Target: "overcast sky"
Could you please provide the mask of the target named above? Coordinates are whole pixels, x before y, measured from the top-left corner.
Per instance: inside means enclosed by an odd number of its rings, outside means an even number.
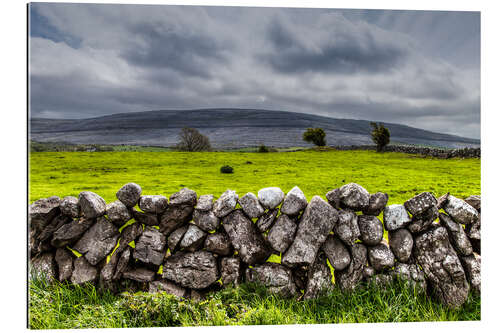
[[[154,110],[228,107],[269,109],[311,113],[341,118],[362,119],[400,123],[429,130],[476,138],[480,138],[480,14],[476,12],[447,12],[218,7],[33,3],[30,8],[30,68],[31,116],[50,118],[84,118],[116,113]]]

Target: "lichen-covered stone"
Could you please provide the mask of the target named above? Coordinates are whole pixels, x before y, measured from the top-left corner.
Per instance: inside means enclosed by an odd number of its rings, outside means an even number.
[[[269,210],[257,220],[256,225],[260,232],[266,232],[273,224],[275,220],[278,213],[278,209],[273,209]]]
[[[350,254],[347,248],[338,237],[333,235],[329,235],[323,245],[322,248],[332,267],[336,270],[342,270],[346,268],[350,264],[351,260]]]
[[[326,259],[324,253],[320,252],[317,257],[315,261],[308,271],[308,277],[306,286],[303,298],[307,300],[315,298],[324,293],[331,291],[333,288],[332,277],[330,269],[327,264]]]
[[[386,205],[388,201],[388,195],[387,193],[377,192],[378,193],[371,194],[369,198],[369,203],[367,207],[363,210],[363,214],[366,215],[372,215],[377,216],[382,212]]]
[[[304,194],[299,187],[295,186],[289,191],[285,197],[282,205],[280,210],[282,214],[286,214],[290,216],[295,216],[299,214],[306,207],[308,203],[306,198]]]
[[[389,244],[392,251],[399,262],[406,262],[410,259],[412,252],[414,242],[411,233],[407,229],[403,228],[389,233]]]
[[[394,276],[407,281],[411,287],[419,289],[421,291],[425,292],[427,287],[426,279],[424,273],[417,264],[412,264],[396,262],[393,273]]]
[[[74,260],[74,267],[71,278],[71,283],[76,284],[92,283],[97,280],[98,274],[97,268],[93,266],[86,260],[84,256],[80,256]]]
[[[280,215],[276,222],[270,230],[267,236],[267,240],[271,247],[276,251],[283,253],[286,251],[293,241],[297,227],[297,225],[291,218],[286,215]]]
[[[343,290],[352,290],[362,281],[364,268],[367,266],[367,248],[363,244],[357,243],[350,247],[351,258],[351,262],[348,267],[343,270],[334,270],[335,283]]]
[[[54,258],[54,254],[50,252],[45,252],[31,259],[30,272],[32,276],[37,276],[46,278],[49,281],[57,278],[56,273],[56,264]]]
[[[135,250],[133,254],[134,259],[137,259],[147,264],[151,263],[155,265],[160,265],[163,261],[165,254],[166,238],[161,232],[156,229],[152,227],[146,226],[144,230],[136,243]]]
[[[481,196],[479,195],[471,195],[465,199],[463,200],[470,205],[480,213],[481,211]]]
[[[366,281],[370,281],[371,277],[373,277],[376,273],[375,269],[373,267],[369,266],[365,266],[363,269],[362,274],[364,280]]]
[[[63,215],[58,215],[42,230],[36,238],[37,238],[39,242],[42,242],[49,241],[52,237],[55,231],[62,227],[63,225],[71,222],[72,221],[71,217]]]
[[[408,212],[413,215],[419,214],[423,213],[432,207],[437,205],[437,199],[429,192],[423,192],[408,200],[404,204],[404,206]]]
[[[359,239],[365,244],[369,246],[373,246],[378,244],[382,240],[383,234],[383,227],[382,223],[376,216],[370,215],[359,215],[357,219],[358,221],[358,225],[360,233]]]
[[[184,235],[188,229],[189,225],[185,225],[173,231],[168,237],[167,241],[168,247],[172,253],[176,251],[179,247],[181,241]]]
[[[211,211],[202,211],[195,209],[193,215],[193,220],[195,224],[203,230],[208,232],[216,230],[219,226],[220,224],[220,219]]]
[[[280,205],[284,199],[284,194],[282,190],[278,187],[268,187],[262,189],[258,191],[258,197],[259,201],[264,208],[269,209],[273,209]]]
[[[161,195],[144,195],[140,197],[140,198],[138,203],[139,207],[143,212],[153,214],[160,214],[165,211],[168,205],[168,201],[166,197]]]
[[[445,211],[455,222],[466,225],[476,222],[478,218],[478,211],[466,202],[449,194],[447,202],[442,206]]]
[[[148,292],[151,293],[165,292],[165,293],[173,295],[179,298],[186,298],[188,293],[188,290],[172,282],[165,279],[161,279],[159,280],[153,281],[149,283],[149,288]]]
[[[340,190],[341,189],[337,188],[326,193],[326,198],[329,204],[336,209],[339,210],[341,209],[340,200]]]
[[[461,262],[465,272],[467,279],[470,284],[471,289],[478,293],[482,292],[481,291],[481,256],[475,253],[471,254],[472,255],[460,257]]]
[[[406,210],[404,205],[397,204],[393,204],[385,207],[384,211],[383,216],[384,225],[386,230],[391,231],[406,227],[411,221],[411,219]]]
[[[205,195],[201,195],[198,199],[195,208],[195,210],[204,211],[208,211],[212,210],[213,206],[213,201],[214,197],[212,194],[209,194]]]
[[[163,268],[163,277],[181,285],[182,287],[196,289],[203,289],[208,287],[214,283],[219,279],[219,270],[215,256],[209,252],[205,251],[199,251],[197,252],[179,252],[171,256],[166,259]]]
[[[302,216],[298,226],[296,236],[294,240],[282,257],[282,263],[290,267],[294,267],[300,265],[309,265],[313,263],[315,259],[319,249],[337,222],[338,218],[338,211],[318,196],[314,196],[306,208]]]
[[[115,273],[116,267],[122,253],[114,251],[110,256],[109,260],[103,265],[99,273],[99,286],[104,289],[115,289],[111,282]]]
[[[155,226],[159,225],[158,215],[156,214],[150,213],[146,213],[139,211],[138,211],[134,208],[131,209],[131,210],[133,218],[134,218],[136,222],[146,225],[151,226]]]
[[[353,211],[349,210],[342,210],[338,212],[338,221],[335,225],[333,229],[334,234],[339,237],[342,241],[348,245],[353,245],[360,236],[360,232],[358,224],[358,217]]]
[[[64,247],[70,245],[79,240],[82,235],[94,224],[96,220],[92,219],[81,218],[78,220],[73,220],[73,221],[63,225],[53,233],[53,236],[51,242],[52,246],[57,247]]]
[[[421,214],[417,214],[413,216],[411,222],[407,226],[408,230],[414,234],[422,232],[428,229],[432,224],[439,216],[439,211],[437,206],[435,206],[430,208],[426,211]]]
[[[216,216],[220,218],[224,217],[233,211],[237,204],[238,200],[238,196],[235,191],[227,189],[214,203],[213,211]]]
[[[60,213],[60,198],[56,196],[53,196],[48,198],[40,199],[31,204],[28,209],[28,220],[30,224],[30,228],[38,232],[42,231],[52,220],[52,219]]]
[[[55,257],[54,258],[56,262],[58,267],[59,277],[59,281],[64,281],[70,279],[72,274],[73,268],[73,256],[70,251],[64,248],[58,248],[55,253]]]
[[[113,202],[106,205],[106,214],[111,222],[118,226],[121,226],[127,222],[131,219],[132,219],[132,215],[128,209],[121,201],[118,200]]]
[[[472,246],[467,236],[463,227],[459,224],[453,221],[450,217],[443,213],[440,213],[439,216],[440,225],[444,226],[448,233],[449,239],[452,245],[457,252],[461,256],[468,256],[472,254],[473,250]]]
[[[88,262],[92,265],[96,265],[108,255],[115,247],[120,234],[117,227],[115,226],[103,217],[97,219],[97,221],[93,226],[89,228],[78,242],[74,245],[73,249],[84,255]]]
[[[60,205],[60,209],[62,214],[73,218],[78,218],[80,215],[80,207],[78,202],[78,198],[77,198],[73,196],[66,196],[61,200]]]
[[[386,243],[383,242],[379,244],[368,248],[368,256],[370,265],[377,271],[382,271],[389,268],[393,267],[395,263],[395,259],[394,255]]]
[[[365,209],[369,204],[369,200],[370,196],[368,191],[358,184],[354,183],[349,183],[339,188],[339,195],[341,206],[356,211],[361,211]]]
[[[126,271],[128,267],[130,262],[131,253],[131,249],[132,248],[128,247],[122,251],[119,255],[119,258],[114,271],[113,280],[117,280],[121,278],[124,271]]]
[[[180,246],[182,250],[193,252],[199,249],[202,245],[204,241],[207,234],[197,226],[193,224],[190,224],[183,237],[180,243]]]
[[[134,207],[138,202],[142,193],[142,189],[141,188],[138,184],[132,183],[127,183],[120,188],[116,194],[117,199],[121,201],[123,203],[128,207]]]
[[[166,236],[170,235],[170,233],[177,229],[188,222],[191,221],[194,209],[193,206],[187,205],[183,205],[179,206],[169,206],[161,216],[160,219],[160,231]]]
[[[152,271],[148,269],[144,268],[141,267],[123,272],[123,278],[130,279],[139,282],[150,282],[154,280],[155,272]]]
[[[249,282],[262,283],[272,293],[278,294],[283,297],[293,297],[297,292],[293,277],[292,271],[288,268],[277,263],[266,262],[266,263],[247,268],[245,275],[246,275],[246,281]]]
[[[262,216],[265,212],[265,210],[261,205],[257,197],[254,193],[250,192],[246,194],[238,200],[239,203],[246,215],[251,218],[258,218]]]
[[[467,225],[465,230],[474,251],[475,252],[479,254],[481,253],[481,214],[479,214],[478,220],[475,222],[471,224]]]
[[[136,222],[131,224],[127,226],[122,230],[119,242],[119,246],[116,251],[120,252],[129,246],[129,244],[133,241],[135,242],[140,235],[142,234],[143,230],[142,226],[141,224]]]
[[[106,211],[106,203],[102,197],[97,194],[93,192],[88,191],[84,191],[79,194],[78,200],[79,204],[82,214],[85,218],[90,219],[96,218],[104,215]]]
[[[376,287],[381,288],[386,288],[392,284],[393,280],[393,274],[387,273],[388,272],[384,273],[378,273],[374,275],[368,279],[368,282],[374,284]]]
[[[233,249],[230,241],[228,236],[222,232],[215,232],[217,233],[208,234],[205,240],[204,247],[207,251],[223,256],[227,256],[233,253]]]
[[[170,196],[169,201],[170,205],[186,205],[195,206],[197,202],[197,195],[195,191],[188,188],[182,188],[181,190],[175,193]]]
[[[241,273],[241,260],[237,257],[226,257],[221,259],[221,280],[223,286],[233,285],[234,286],[238,286],[242,278]]]

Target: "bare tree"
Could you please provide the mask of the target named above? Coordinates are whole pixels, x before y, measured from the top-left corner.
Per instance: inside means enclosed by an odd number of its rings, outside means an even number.
[[[184,151],[210,151],[211,147],[209,139],[205,136],[200,133],[197,129],[184,127],[179,134],[179,141],[177,145],[177,149]]]

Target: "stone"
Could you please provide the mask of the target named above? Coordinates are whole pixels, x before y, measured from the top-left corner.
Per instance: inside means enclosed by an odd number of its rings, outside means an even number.
[[[118,200],[113,202],[106,205],[106,214],[111,222],[118,226],[122,226],[123,225],[131,219],[132,219],[132,215],[128,209],[121,201]]]
[[[54,258],[54,254],[51,252],[45,252],[31,259],[30,272],[32,276],[36,276],[44,278],[48,281],[50,281],[57,278],[56,273],[56,264]]]
[[[219,279],[219,270],[215,256],[209,252],[205,251],[199,251],[197,252],[179,252],[167,258],[164,263],[163,268],[163,277],[181,285],[182,287],[196,289],[203,289],[208,287],[214,283]]]
[[[197,250],[201,247],[204,242],[205,238],[207,234],[197,226],[193,224],[190,224],[181,241],[180,246],[182,250],[193,252]]]
[[[250,265],[265,261],[270,256],[270,250],[258,230],[256,226],[250,219],[246,217],[242,210],[236,210],[223,218],[222,224],[234,247],[242,261]]]
[[[182,188],[181,190],[175,193],[170,196],[169,201],[170,205],[189,205],[194,207],[196,205],[197,201],[197,196],[196,192],[188,188]]]
[[[406,281],[410,284],[411,287],[419,289],[421,291],[425,292],[427,287],[426,279],[424,273],[417,264],[412,264],[397,262],[395,265],[393,273],[394,277],[397,277]]]
[[[432,207],[423,213],[413,216],[411,222],[406,226],[411,233],[415,234],[429,229],[433,222],[437,219],[439,215],[439,211],[436,205],[435,207]]]
[[[123,278],[130,279],[139,282],[150,282],[154,280],[155,272],[152,271],[148,269],[144,268],[141,267],[123,272]]]
[[[366,266],[363,268],[362,275],[364,280],[366,281],[370,281],[372,277],[376,274],[376,272],[374,268],[370,266]]]
[[[80,215],[80,207],[78,202],[78,198],[77,198],[73,196],[66,196],[61,200],[60,205],[60,209],[62,214],[73,218],[78,218]]]
[[[168,247],[172,253],[176,251],[179,247],[181,241],[189,226],[185,225],[177,229],[171,233],[168,237],[167,241]]]
[[[368,279],[368,282],[373,284],[380,288],[386,288],[392,284],[393,280],[393,274],[387,273],[379,273],[374,275]]]
[[[340,190],[341,189],[337,188],[326,193],[326,198],[329,204],[336,209],[339,210],[341,209],[340,201]]]
[[[263,285],[272,293],[274,293],[286,298],[295,296],[297,292],[291,269],[277,263],[267,262],[266,263],[247,268],[245,274],[247,282],[259,283]]]
[[[457,255],[450,243],[448,237],[448,233],[444,227],[435,227],[415,237],[415,256],[418,263],[423,270],[432,289],[440,301],[449,307],[456,308],[460,306],[466,301],[469,290],[469,286],[463,268]]]
[[[238,202],[247,216],[251,218],[258,218],[262,216],[265,212],[265,210],[261,205],[257,197],[254,193],[249,192],[239,199]]]
[[[342,241],[348,245],[353,245],[360,236],[360,231],[358,225],[358,217],[353,211],[349,210],[342,210],[338,212],[338,221],[335,225],[333,229],[334,234],[338,236]]]
[[[338,218],[338,211],[318,196],[314,196],[306,208],[300,220],[294,240],[282,257],[282,263],[287,266],[291,267],[295,267],[299,265],[309,265],[313,263],[315,259],[319,249],[337,222]]]
[[[269,210],[262,216],[257,220],[256,224],[259,231],[263,233],[270,229],[274,222],[278,213],[278,209],[272,209],[270,210]]]
[[[103,266],[100,271],[99,276],[99,285],[105,289],[114,289],[111,283],[110,283],[113,279],[113,277],[115,273],[116,267],[121,255],[121,252],[114,251],[111,255],[109,259]]]
[[[404,204],[404,206],[409,213],[413,216],[414,215],[422,214],[433,206],[437,206],[437,200],[434,195],[429,192],[423,192],[408,200]]]
[[[131,209],[131,210],[133,218],[134,218],[136,222],[149,226],[155,226],[159,225],[158,214],[146,213],[139,211],[134,208]]]
[[[121,235],[119,242],[120,242],[119,246],[116,251],[120,252],[127,248],[132,241],[136,241],[138,237],[142,234],[143,230],[142,225],[139,223],[135,222],[127,226],[122,230]]]
[[[309,271],[307,266],[298,266],[292,270],[293,279],[298,291],[305,290],[307,285],[308,275],[308,271]]]
[[[60,198],[56,196],[53,196],[48,198],[40,199],[31,204],[28,209],[28,220],[30,224],[30,228],[36,230],[34,231],[39,232],[45,228],[60,212]]]
[[[449,194],[447,202],[443,206],[444,211],[456,222],[465,225],[470,224],[476,222],[479,216],[478,211],[471,206],[463,200],[457,198]]]
[[[449,192],[441,196],[437,199],[437,206],[438,210],[443,208],[443,207],[446,203],[448,200],[448,198],[450,194]]]
[[[179,298],[186,298],[188,293],[188,290],[172,282],[165,279],[161,279],[159,280],[153,281],[149,283],[149,293],[153,293],[164,292],[168,294],[173,295]]]
[[[351,209],[355,211],[361,211],[365,209],[369,204],[369,200],[370,196],[368,191],[358,184],[354,183],[349,183],[339,188],[339,193],[340,203],[346,208]]]
[[[191,221],[194,209],[192,206],[186,205],[182,205],[180,206],[169,206],[161,216],[160,221],[160,230],[166,237],[172,232],[188,222]]]
[[[220,218],[224,217],[233,211],[237,204],[238,200],[238,196],[235,191],[227,189],[214,203],[213,211],[216,216]]]
[[[152,227],[148,226],[144,228],[144,229],[141,235],[136,243],[135,249],[133,254],[133,258],[141,261],[147,264],[160,265],[163,261],[165,255],[166,237],[158,230]]]
[[[280,215],[276,222],[270,230],[267,236],[267,240],[272,249],[281,253],[284,253],[292,243],[294,239],[295,233],[297,228],[297,224],[291,219],[286,215]]]
[[[195,302],[200,302],[206,299],[206,292],[204,291],[192,289],[189,292],[189,299]]]
[[[203,230],[207,232],[213,231],[217,229],[219,227],[220,223],[220,219],[211,211],[202,211],[195,209],[193,215],[193,220],[196,225]]]
[[[327,264],[325,255],[323,253],[319,253],[313,265],[309,269],[307,282],[303,298],[306,299],[312,299],[317,297],[320,295],[330,291],[333,289],[332,277],[330,269]]]
[[[273,209],[280,205],[284,199],[284,194],[282,190],[278,187],[268,187],[262,189],[258,191],[258,197],[259,201],[264,208],[267,209]]]
[[[57,230],[65,224],[69,223],[72,221],[71,217],[66,216],[62,215],[58,215],[47,225],[37,237],[38,241],[43,242],[47,241],[51,239],[55,231]]]
[[[202,195],[198,198],[197,203],[195,207],[195,210],[202,211],[208,211],[212,210],[213,206],[213,202],[214,196],[211,194],[207,194],[209,195]]]
[[[385,229],[389,231],[393,231],[402,228],[406,227],[411,221],[411,219],[406,210],[404,205],[397,204],[393,204],[385,207],[383,214],[383,218]]]
[[[467,279],[470,284],[471,289],[479,294],[481,291],[481,256],[475,253],[471,254],[472,255],[464,256],[460,257],[461,262],[465,272]]]
[[[440,213],[439,216],[440,225],[444,226],[447,230],[449,239],[453,247],[460,256],[468,256],[472,254],[473,250],[472,246],[467,236],[463,227],[459,224],[453,221],[450,217],[443,213]]]
[[[116,194],[117,199],[121,201],[126,206],[130,208],[136,206],[140,198],[142,193],[142,189],[141,188],[138,184],[132,183],[128,183],[124,185],[123,185]]]
[[[478,220],[474,223],[467,225],[465,230],[474,251],[475,252],[479,254],[481,253],[481,215],[479,214]]]
[[[342,270],[349,266],[351,261],[351,257],[349,252],[347,248],[342,242],[339,238],[333,235],[328,235],[326,240],[322,247],[322,248],[332,267],[336,270]]]
[[[389,232],[389,244],[392,251],[395,256],[399,262],[407,262],[410,258],[412,254],[413,245],[414,243],[413,238],[410,232],[407,229],[403,228],[395,231]]]
[[[205,240],[204,247],[207,251],[223,256],[227,256],[232,254],[234,252],[230,241],[228,236],[222,232],[215,232],[217,233],[208,234]]]
[[[84,256],[80,256],[74,260],[74,268],[71,277],[71,283],[76,284],[92,283],[97,280],[98,274],[97,268],[93,266],[86,260]]]
[[[350,247],[351,258],[351,262],[348,267],[343,270],[334,270],[334,274],[335,282],[342,290],[352,290],[362,281],[364,268],[367,266],[367,248],[363,244],[357,243]]]
[[[97,219],[97,222],[85,232],[78,242],[74,245],[73,249],[85,256],[86,260],[92,265],[96,265],[108,255],[114,248],[120,235],[118,228],[103,217]]]
[[[53,233],[53,236],[51,241],[51,245],[57,248],[66,246],[71,245],[75,242],[94,224],[96,220],[92,219],[81,218],[78,220],[73,220],[73,221],[63,225]]]
[[[388,201],[388,195],[387,193],[377,192],[378,193],[371,194],[369,198],[369,203],[367,207],[363,210],[363,214],[366,215],[372,215],[377,216],[382,212],[386,205]]]
[[[139,207],[143,212],[153,214],[160,214],[164,212],[168,205],[168,201],[166,197],[161,195],[144,195],[140,197],[140,198],[138,203]]]
[[[480,213],[481,209],[481,196],[479,195],[472,195],[463,200],[475,209]]]
[[[370,265],[377,271],[382,271],[393,267],[395,263],[395,257],[389,247],[386,243],[383,242],[379,244],[368,248],[368,257]]]
[[[290,216],[296,216],[304,209],[305,209],[308,203],[306,198],[304,194],[299,187],[295,186],[289,191],[285,197],[282,205],[280,210],[282,214],[286,214]]]
[[[119,280],[122,276],[123,272],[128,268],[130,260],[131,255],[131,251],[130,247],[128,247],[119,254],[119,258],[114,271],[113,280]]]
[[[225,287],[230,285],[235,286],[239,285],[242,277],[241,274],[241,260],[237,257],[226,257],[221,259],[221,265],[220,263],[221,271],[221,277],[222,285]]]
[[[366,245],[371,246],[377,245],[382,240],[383,236],[383,226],[381,221],[376,216],[370,215],[358,215],[358,226],[360,231],[360,235],[359,239]]]
[[[69,280],[71,277],[73,269],[73,257],[72,253],[68,250],[64,248],[58,248],[55,253],[55,257],[54,257],[58,267],[59,277],[59,281]]]
[[[79,204],[82,214],[85,218],[90,219],[96,218],[104,215],[106,211],[106,203],[102,197],[97,194],[93,192],[88,191],[84,191],[79,194],[78,200]]]

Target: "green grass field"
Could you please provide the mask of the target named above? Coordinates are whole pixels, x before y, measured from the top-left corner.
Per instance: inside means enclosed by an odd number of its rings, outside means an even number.
[[[96,192],[108,202],[116,200],[115,193],[126,182],[135,182],[141,185],[144,194],[162,194],[168,197],[183,187],[188,187],[200,194],[213,194],[217,197],[227,189],[234,189],[241,196],[250,191],[255,193],[262,187],[279,186],[286,192],[297,184],[310,200],[314,194],[324,197],[329,190],[350,182],[359,183],[370,192],[382,191],[389,194],[389,204],[400,203],[423,191],[431,191],[437,196],[449,192],[459,198],[480,193],[480,159],[438,159],[398,153],[377,153],[369,151],[307,151],[271,153],[227,152],[193,153],[169,152],[48,152],[30,153],[29,202],[52,195],[65,196],[70,195],[77,196],[80,191],[88,190]],[[92,286],[79,287],[60,285],[46,285],[43,281],[31,280],[29,285],[30,301],[29,317],[31,328],[136,327],[201,325],[229,325],[333,323],[480,320],[480,296],[470,296],[463,308],[451,310],[397,283],[386,289],[363,287],[351,294],[344,294],[337,290],[317,300],[298,302],[269,295],[261,288],[249,285],[212,294],[204,302],[179,301],[168,295],[116,295],[98,293]],[[231,165],[234,169],[234,174],[222,174],[219,170],[222,165]]]

